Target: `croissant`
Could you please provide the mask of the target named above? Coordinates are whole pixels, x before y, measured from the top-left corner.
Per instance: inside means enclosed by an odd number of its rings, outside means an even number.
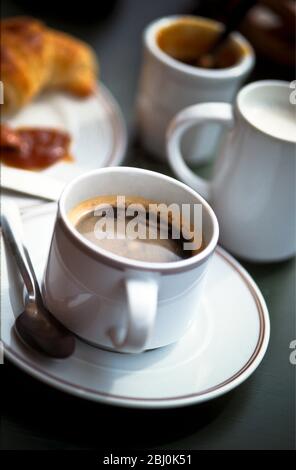
[[[91,48],[81,41],[61,32],[48,28],[39,20],[23,17],[17,17],[0,21],[1,47],[1,78],[4,90],[4,102],[3,107],[4,113],[13,113],[31,101],[37,94],[46,89],[61,89],[80,97],[88,96],[94,92],[96,85],[98,66],[95,55]]]

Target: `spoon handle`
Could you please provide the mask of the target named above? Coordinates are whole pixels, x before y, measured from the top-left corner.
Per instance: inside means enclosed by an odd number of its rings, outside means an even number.
[[[214,53],[223,43],[228,37],[240,24],[248,12],[257,2],[257,0],[241,0],[233,10],[231,15],[230,15],[228,20],[225,25],[223,32],[219,35],[217,39],[211,48],[211,53]]]
[[[2,208],[1,221],[1,225],[4,238],[10,247],[13,255],[18,267],[31,300],[36,300],[40,293],[36,276],[27,250],[24,246],[22,232],[22,224],[18,207],[14,202],[6,202],[4,207]]]

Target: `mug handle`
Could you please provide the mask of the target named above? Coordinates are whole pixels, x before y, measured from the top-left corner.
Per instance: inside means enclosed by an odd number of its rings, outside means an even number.
[[[153,329],[157,309],[158,289],[158,284],[156,279],[148,277],[128,277],[125,281],[128,309],[127,327],[124,329],[114,327],[109,330],[109,335],[114,346],[119,350],[136,353],[144,351],[149,340]]]
[[[170,123],[167,131],[166,142],[167,154],[169,162],[175,174],[184,182],[200,193],[206,199],[210,199],[211,187],[212,183],[197,175],[189,168],[184,159],[181,152],[181,142],[184,132],[195,125],[199,125],[211,122],[220,124],[229,128],[232,128],[234,124],[234,119],[232,107],[229,103],[204,103],[191,106],[184,109],[177,114]]]

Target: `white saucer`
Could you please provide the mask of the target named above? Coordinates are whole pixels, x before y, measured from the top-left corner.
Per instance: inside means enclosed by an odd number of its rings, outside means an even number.
[[[12,127],[25,126],[52,127],[67,130],[72,138],[72,145],[71,150],[75,161],[70,163],[60,162],[42,171],[42,173],[66,182],[86,171],[102,167],[120,165],[124,159],[127,143],[127,133],[125,123],[119,106],[112,95],[101,82],[98,86],[98,90],[94,96],[84,99],[77,99],[67,94],[55,91],[43,94],[7,121]],[[28,198],[22,198],[18,195],[18,201],[24,206]],[[31,204],[33,199],[28,199]]]
[[[162,408],[189,405],[212,399],[227,392],[236,387],[249,377],[261,362],[268,344],[270,329],[268,312],[263,298],[257,286],[244,269],[229,255],[222,248],[217,248],[210,265],[207,277],[204,296],[194,325],[184,338],[174,345],[136,355],[115,353],[97,349],[77,339],[75,355],[65,360],[55,360],[47,358],[34,351],[17,339],[13,330],[14,316],[22,311],[22,301],[23,287],[16,275],[11,256],[8,256],[8,275],[4,249],[2,259],[2,339],[6,356],[19,367],[36,378],[59,389],[83,398],[105,403],[130,407],[153,408]],[[24,216],[24,228],[28,247],[37,273],[41,276],[45,263],[56,210],[48,205]]]

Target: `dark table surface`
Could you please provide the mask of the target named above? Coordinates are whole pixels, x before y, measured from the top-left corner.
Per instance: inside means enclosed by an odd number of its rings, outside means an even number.
[[[2,449],[101,449],[115,447],[173,449],[295,449],[295,367],[289,362],[290,342],[296,338],[295,325],[295,259],[278,264],[260,265],[243,263],[258,284],[268,305],[271,321],[271,336],[269,348],[262,363],[249,380],[234,391],[219,399],[202,405],[163,411],[152,411],[130,410],[101,405],[76,398],[53,389],[28,376],[6,360],[1,368],[3,397],[2,402],[1,441]],[[94,12],[92,20],[83,19],[67,22],[68,15],[61,10],[57,18],[48,19],[49,24],[71,32],[90,42],[96,50],[100,59],[102,80],[110,89],[120,104],[129,129],[130,142],[126,164],[154,169],[169,174],[169,169],[164,165],[154,163],[135,142],[133,133],[134,115],[133,111],[141,54],[141,33],[146,24],[155,18],[170,14],[191,12],[199,3],[187,0],[152,0],[148,2],[136,0],[122,0],[115,3],[114,8],[104,20],[96,20]],[[259,63],[252,78],[287,78],[286,73],[275,67],[267,71],[266,64]],[[2,6],[3,17],[30,12],[11,2],[4,0]],[[51,1],[47,8],[51,10]],[[24,2],[27,6],[32,2]]]

